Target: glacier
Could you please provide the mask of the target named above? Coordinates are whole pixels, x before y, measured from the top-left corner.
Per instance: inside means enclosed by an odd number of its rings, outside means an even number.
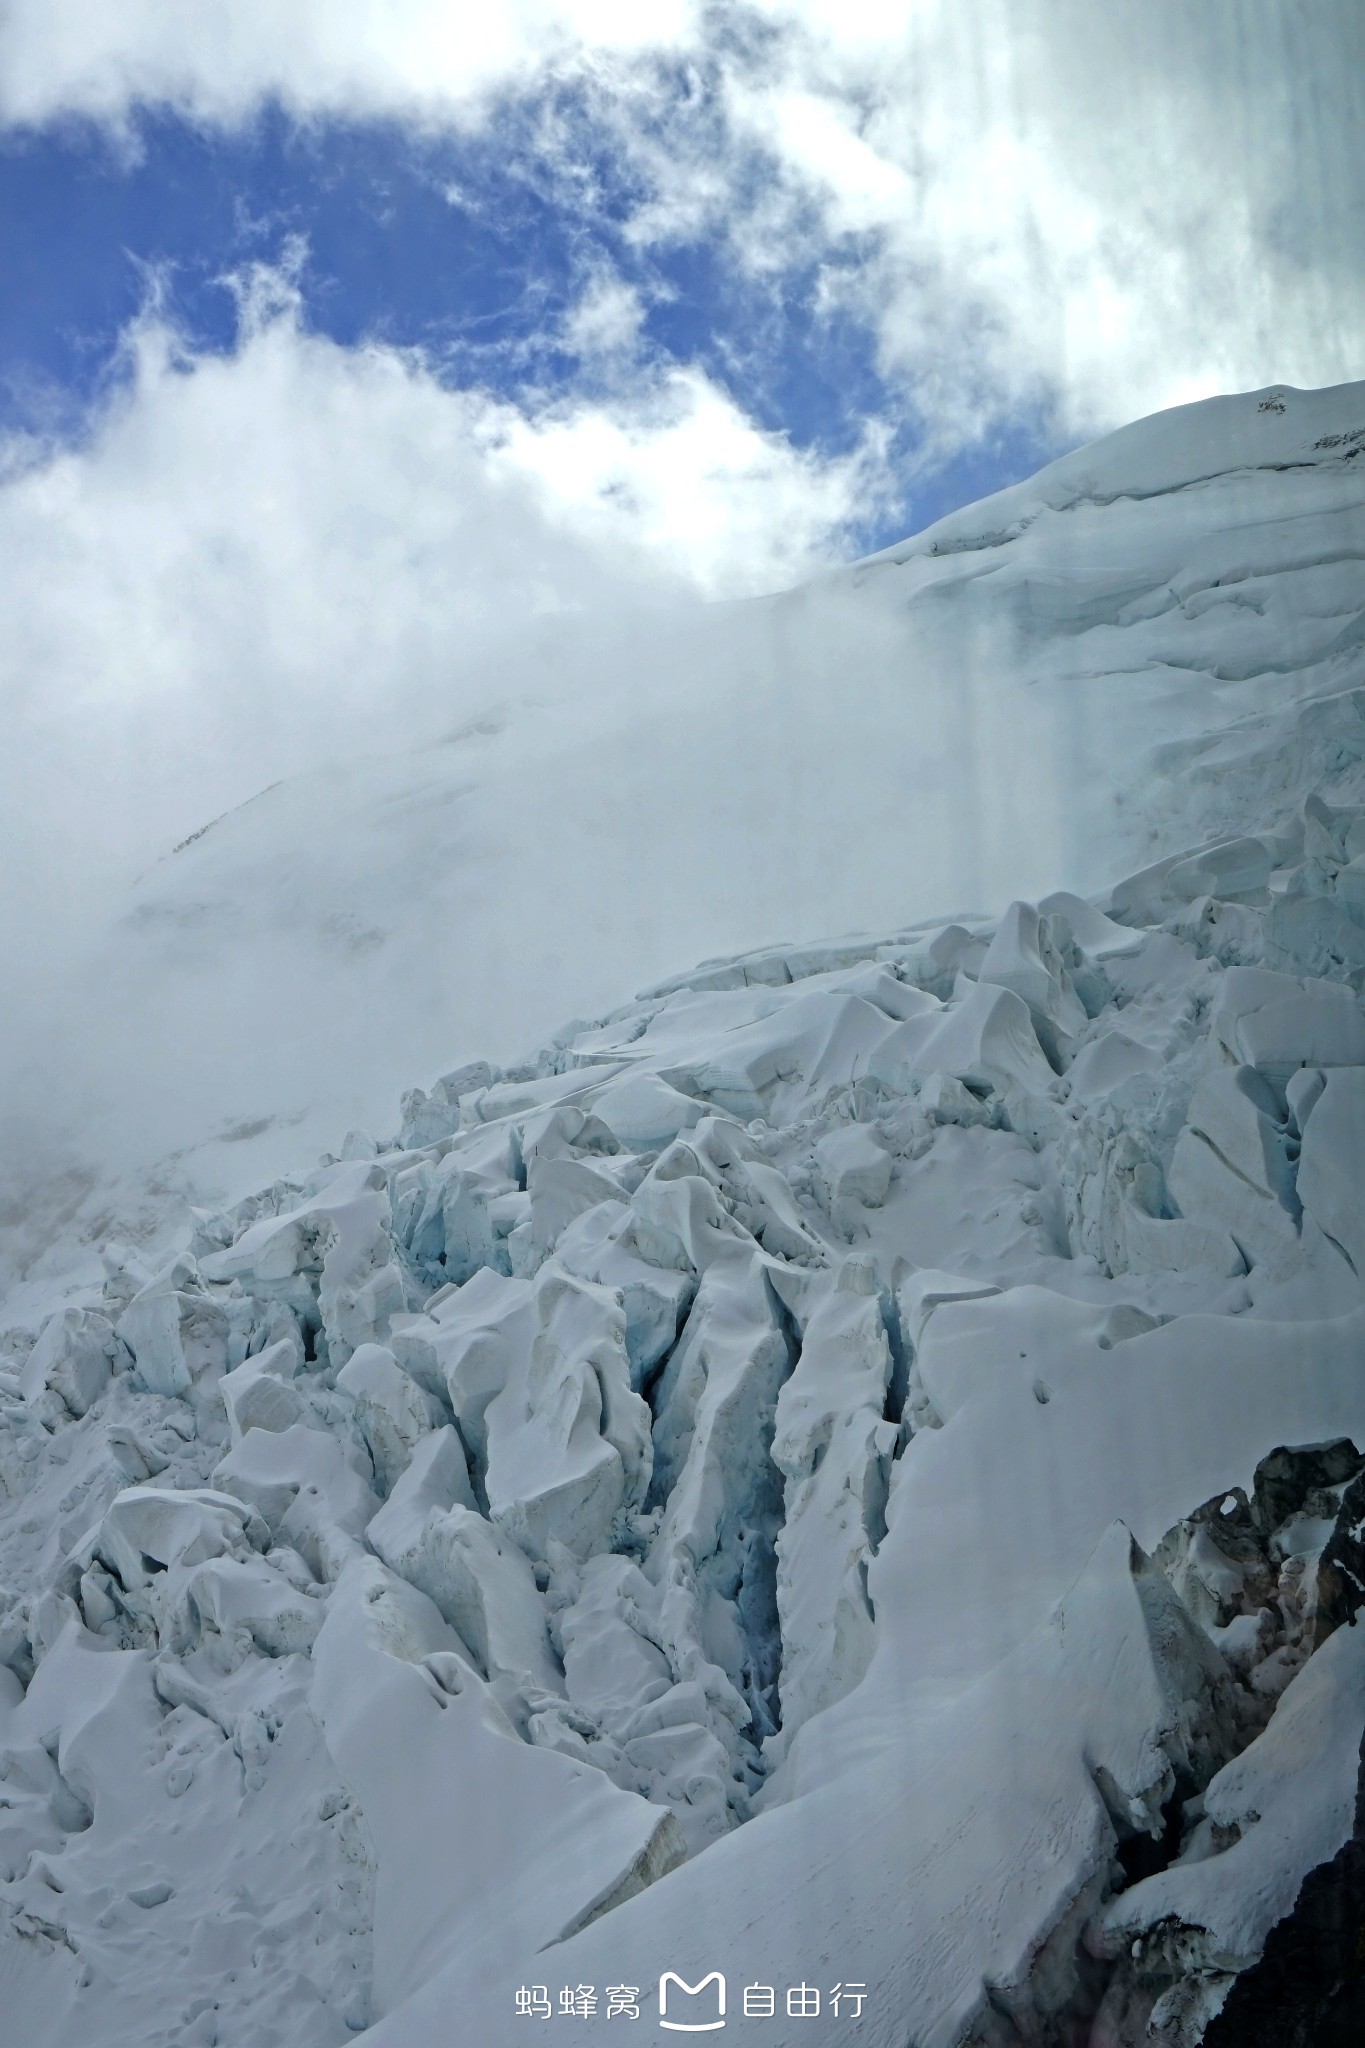
[[[284,1051],[240,1008],[233,1086],[255,1123],[234,1150],[207,1074],[170,1073],[171,1121],[62,1196],[19,1162],[0,1364],[0,2004],[33,2048],[311,2048],[641,2037],[681,2025],[783,2044],[836,2036],[882,2048],[1113,2048],[1356,2038],[1365,1646],[1365,386],[1220,398],[1140,422],[821,585],[720,613],[705,629],[731,662],[791,654],[791,696],[661,657],[662,689],[586,735],[564,715],[267,794],[161,864],[109,940],[150,1013],[267,982],[295,946],[307,975],[337,938]],[[580,1015],[501,1067],[472,1028],[537,1015],[540,946],[586,959],[548,986]],[[437,933],[493,987],[432,1045]],[[933,764],[974,719],[983,822],[948,816]],[[810,844],[781,877],[757,789],[808,816]],[[345,1124],[389,1086],[395,1059],[431,1057],[391,1123]],[[888,662],[910,649],[932,679],[907,708]],[[350,1005],[344,1027],[307,1063],[315,1007]],[[439,873],[448,803],[475,858]],[[537,815],[566,820],[555,860],[516,824]],[[629,1003],[601,989],[635,962],[657,978]],[[717,932],[731,948],[682,973],[663,970]],[[614,887],[651,911],[600,931]],[[916,755],[904,728],[943,724]]]

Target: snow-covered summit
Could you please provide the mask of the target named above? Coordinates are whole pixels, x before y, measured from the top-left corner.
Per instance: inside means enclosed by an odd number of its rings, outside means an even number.
[[[1244,487],[1255,476],[1342,470],[1365,448],[1365,423],[1359,419],[1361,386],[1347,386],[1311,391],[1276,385],[1254,393],[1223,395],[1174,408],[1128,425],[1048,465],[1034,476],[947,516],[924,532],[867,560],[879,563],[991,548],[1025,531],[1041,513],[1110,506],[1120,499],[1140,501],[1215,487],[1224,492]]]
[[[161,1251],[106,1244],[98,1283],[35,1310],[36,1283],[12,1297],[0,1393],[1,1984],[34,2048],[158,2041],[248,2048],[515,2042],[549,2022],[593,2040],[694,2012],[723,1976],[726,2032],[782,2044],[819,2038],[812,2018],[874,2048],[1227,2043],[1262,1957],[1353,1837],[1365,1706],[1365,1188],[1365,730],[1361,644],[1365,391],[1227,400],[1141,425],[1010,494],[1013,535],[935,555],[935,534],[827,586],[723,614],[711,641],[791,668],[737,696],[731,668],[585,733],[571,719],[354,767],[347,783],[269,793],[162,864],[118,941],[183,1026],[188,991],[212,991],[245,1044],[238,1070],[277,1123],[237,1144],[298,1142],[297,1169],[209,1204]],[[347,1043],[363,1051],[448,945],[470,979],[518,932],[523,987],[536,975],[536,918],[579,908],[559,944],[656,889],[665,929],[637,952],[644,993],[495,1066],[456,1035],[377,1132],[338,1124],[321,1164],[269,1031],[320,1048],[316,1103],[335,1101],[326,1004],[351,1002]],[[928,915],[920,889],[966,882],[929,763],[954,759],[973,720],[1009,829],[985,811],[985,910]],[[783,795],[813,911],[780,943],[764,919],[784,837],[764,845],[756,789]],[[186,1180],[222,1164],[201,1142],[222,1100],[182,1098]],[[756,943],[659,979],[705,921]],[[1341,2012],[1323,1950],[1314,1987],[1286,1977],[1295,2020]],[[309,948],[345,899],[356,924],[329,982]],[[759,866],[695,905],[686,884],[753,844]],[[567,824],[547,861],[517,853],[550,802]],[[433,862],[433,818],[459,816],[463,857]],[[860,937],[810,938],[854,919],[860,889],[880,920]],[[601,940],[595,974],[636,927]]]

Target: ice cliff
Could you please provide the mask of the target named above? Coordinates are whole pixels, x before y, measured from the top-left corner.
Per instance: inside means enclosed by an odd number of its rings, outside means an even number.
[[[876,2048],[1177,2048],[1256,2039],[1258,1984],[1284,2043],[1355,2039],[1362,1991],[1356,1936],[1365,1649],[1365,446],[1365,388],[1220,400],[1141,423],[841,578],[837,604],[971,621],[1110,742],[1135,872],[1067,876],[990,916],[921,919],[841,940],[767,946],[673,978],[507,1067],[469,1063],[404,1096],[396,1133],[350,1132],[319,1165],[212,1208],[158,1255],[105,1238],[101,1286],[18,1296],[0,1381],[0,2005],[30,2048],[328,2048],[361,2034],[379,2048],[656,2037],[661,1979],[725,1978],[725,2030],[772,2045],[838,2037]],[[849,869],[879,862],[855,812],[847,817]]]

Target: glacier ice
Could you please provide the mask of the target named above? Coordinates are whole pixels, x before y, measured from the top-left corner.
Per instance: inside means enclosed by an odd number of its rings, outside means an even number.
[[[1283,415],[1229,400],[1144,423],[847,575],[839,601],[1003,621],[1015,659],[1084,696],[1151,668],[1219,699],[1167,742],[1127,874],[937,919],[818,942],[775,941],[674,977],[504,1067],[472,1061],[405,1095],[391,1135],[351,1130],[317,1167],[193,1215],[187,1243],[109,1244],[93,1284],[21,1290],[0,1354],[0,1982],[22,2038],[40,2048],[164,2042],[401,2048],[522,2039],[519,1985],[636,1983],[651,2021],[660,1977],[861,1983],[868,2048],[1013,2048],[1017,2042],[1196,2048],[1357,1830],[1365,1579],[1365,704],[1357,634],[1365,513],[1347,449],[1362,397],[1288,394]],[[809,2038],[779,2012],[764,2039]]]

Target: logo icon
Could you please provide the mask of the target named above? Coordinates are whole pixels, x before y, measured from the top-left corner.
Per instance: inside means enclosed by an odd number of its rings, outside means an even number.
[[[694,1985],[690,1985],[674,1972],[668,1971],[661,1976],[659,1984],[660,2027],[668,2030],[695,2033],[716,2030],[725,2027],[726,1993],[725,1977],[715,1970]],[[685,2020],[666,2017],[670,1985],[678,1993],[690,1999],[701,1999],[711,1985],[716,1987],[715,2006],[717,2017]],[[711,2004],[708,1999],[705,2005],[691,2009],[706,2011]]]

